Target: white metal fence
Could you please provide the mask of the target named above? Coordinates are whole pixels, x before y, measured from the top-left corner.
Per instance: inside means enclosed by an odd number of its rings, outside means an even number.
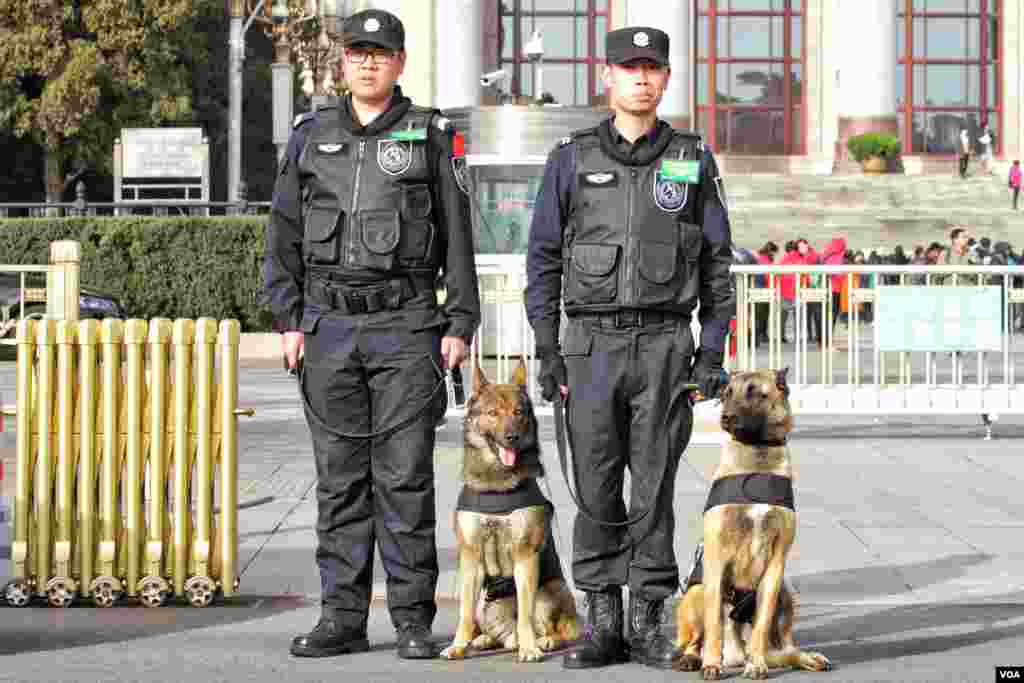
[[[1024,387],[1016,381],[1016,364],[1024,350],[1024,266],[733,266],[737,300],[735,354],[727,361],[732,369],[790,368],[793,412],[807,414],[967,414],[1024,413]],[[521,353],[526,355],[529,374],[529,391],[542,411],[551,409],[540,399],[532,329],[524,316],[525,264],[521,257],[504,257],[478,263],[483,310],[482,323],[470,353],[487,369],[492,381],[508,382]],[[898,350],[881,344],[889,335],[882,322],[893,319],[896,288],[903,288],[902,295],[933,301],[976,291],[999,303],[996,318],[969,320],[988,341],[984,349],[958,346],[925,350],[914,345]],[[783,299],[779,278],[792,277],[794,297],[791,304]],[[952,314],[941,320],[950,331],[965,323]],[[814,342],[817,330],[815,312],[821,315],[821,343]],[[467,384],[471,364],[464,365]],[[767,336],[759,342],[758,329]]]
[[[1024,392],[1017,382],[1015,368],[1021,348],[1021,310],[1024,303],[1024,266],[734,266],[737,302],[736,369],[790,367],[793,412],[833,414],[979,414],[1024,412]],[[821,316],[821,344],[811,343],[815,307]],[[994,305],[986,318],[968,307],[977,299]],[[792,302],[782,299],[781,278],[792,278]],[[903,349],[884,341],[899,337],[893,328],[907,327]],[[784,317],[793,321],[792,334],[784,341],[790,326],[783,327]],[[907,307],[907,299],[920,305]]]

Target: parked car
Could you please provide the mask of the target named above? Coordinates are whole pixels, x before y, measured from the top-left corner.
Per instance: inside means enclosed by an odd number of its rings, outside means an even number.
[[[21,274],[14,272],[0,272],[0,358],[9,359],[15,357],[13,342],[21,312],[20,290]],[[79,305],[79,319],[126,318],[126,313],[119,300],[113,295],[83,284],[80,288]],[[45,296],[45,288],[25,287],[24,318],[43,318],[46,309]]]

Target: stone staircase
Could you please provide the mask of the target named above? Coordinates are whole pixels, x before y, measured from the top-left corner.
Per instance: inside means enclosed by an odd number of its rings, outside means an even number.
[[[927,244],[933,241],[947,242],[950,225],[965,224],[975,236],[1008,241],[1019,249],[1024,246],[1024,198],[1021,212],[1013,212],[1004,172],[998,171],[992,176],[973,175],[962,181],[957,175],[952,161],[948,175],[799,175],[757,174],[725,169],[733,238],[735,243],[755,249],[771,238],[781,246],[787,240],[805,236],[819,251],[833,236],[844,235],[852,248],[893,247],[901,243],[908,252],[917,244]]]

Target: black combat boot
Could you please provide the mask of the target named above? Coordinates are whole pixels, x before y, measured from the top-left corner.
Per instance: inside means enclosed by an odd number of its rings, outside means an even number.
[[[629,599],[629,627],[627,644],[632,660],[658,669],[670,669],[677,660],[682,657],[683,652],[673,644],[672,640],[666,637],[661,631],[661,620],[664,600],[647,600],[631,591]]]
[[[431,659],[438,655],[431,637],[431,628],[416,622],[407,622],[399,625],[397,629],[397,657],[404,659]]]
[[[365,652],[369,650],[365,622],[360,626],[354,626],[334,618],[323,616],[310,633],[298,636],[293,639],[290,651],[292,655],[300,657],[324,657],[344,654]]]
[[[567,669],[580,669],[601,667],[616,663],[628,662],[628,655],[623,638],[623,608],[621,588],[616,586],[609,589],[605,592],[587,592],[588,609],[586,633],[579,646],[566,654],[563,659],[563,667]]]

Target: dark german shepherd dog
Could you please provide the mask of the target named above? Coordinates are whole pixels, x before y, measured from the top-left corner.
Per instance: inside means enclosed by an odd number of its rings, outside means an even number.
[[[460,601],[458,626],[453,642],[440,655],[448,659],[462,659],[469,650],[516,649],[519,662],[541,661],[544,652],[553,650],[578,637],[577,612],[573,596],[565,583],[550,531],[553,507],[540,492],[536,479],[544,473],[539,457],[537,424],[526,388],[526,365],[521,359],[510,384],[490,384],[478,365],[474,365],[471,396],[467,404],[464,428],[463,490],[453,520],[459,550]]]

